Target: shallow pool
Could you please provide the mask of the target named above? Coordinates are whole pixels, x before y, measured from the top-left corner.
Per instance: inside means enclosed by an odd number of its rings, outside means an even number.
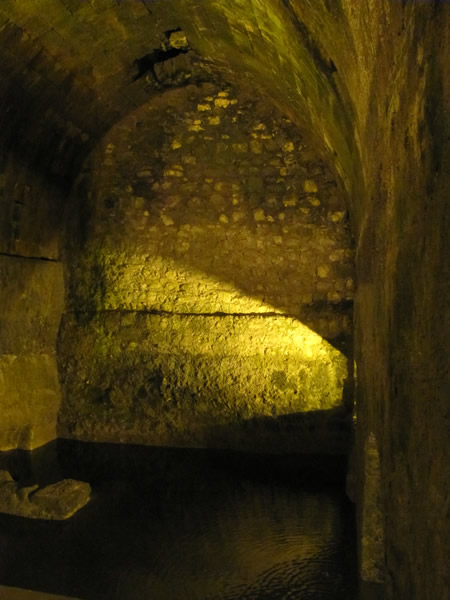
[[[342,600],[356,600],[356,564],[352,506],[345,497],[343,486],[345,466],[339,457],[282,457],[234,454],[214,451],[87,444],[59,441],[31,453],[13,452],[0,454],[0,468],[6,468],[24,483],[49,483],[65,476],[90,481],[93,492],[91,503],[66,522],[45,522],[0,515],[0,584],[72,596],[87,600]]]

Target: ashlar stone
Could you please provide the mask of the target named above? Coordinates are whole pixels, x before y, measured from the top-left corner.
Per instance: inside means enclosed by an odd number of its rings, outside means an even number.
[[[265,214],[263,209],[256,209],[253,214],[254,216],[254,220],[259,222],[264,221],[265,221]]]
[[[328,301],[332,302],[333,303],[337,303],[341,301],[342,299],[342,295],[338,292],[334,290],[328,293],[327,296]]]
[[[170,226],[174,225],[174,220],[169,215],[162,213],[161,215],[161,219],[165,226]]]
[[[345,249],[337,249],[330,253],[329,257],[330,261],[335,262],[339,262],[344,260],[345,256]]]
[[[295,207],[297,204],[297,198],[294,196],[290,196],[283,201],[283,205],[286,207]]]
[[[165,177],[181,177],[183,176],[183,172],[179,170],[175,169],[165,169],[163,173]]]
[[[247,153],[248,151],[248,144],[246,143],[234,143],[233,145],[232,143],[233,150],[237,153]]]
[[[228,107],[231,103],[231,102],[228,98],[218,97],[220,98],[216,98],[214,102],[215,106],[221,108],[228,108]]]
[[[232,213],[232,217],[233,221],[237,223],[238,222],[244,221],[246,216],[244,212],[240,211],[236,211]]]
[[[329,212],[328,215],[329,220],[335,223],[337,223],[342,222],[345,218],[345,211],[332,211],[334,212]]]
[[[304,183],[304,191],[308,193],[317,193],[318,191],[318,187],[315,181],[314,181],[310,179],[306,179]]]
[[[252,140],[250,143],[250,146],[252,153],[257,154],[262,154],[263,150],[263,146],[261,142],[256,140]]]

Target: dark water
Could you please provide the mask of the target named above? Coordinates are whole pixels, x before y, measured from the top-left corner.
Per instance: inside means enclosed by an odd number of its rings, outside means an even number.
[[[357,599],[356,581],[355,537],[352,507],[346,499],[343,488],[345,466],[339,458],[250,456],[204,451],[98,445],[59,441],[31,453],[17,452],[0,454],[0,468],[6,468],[24,483],[36,482],[46,484],[66,476],[90,481],[93,491],[92,501],[67,522],[32,521],[0,514],[0,584],[74,596],[87,600],[351,600]]]

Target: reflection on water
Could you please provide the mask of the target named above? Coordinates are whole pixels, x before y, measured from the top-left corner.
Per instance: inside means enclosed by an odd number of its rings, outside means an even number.
[[[142,448],[58,442],[33,453],[7,453],[0,457],[0,468],[7,468],[25,483],[34,480],[44,484],[65,476],[88,480],[93,488],[92,502],[66,523],[33,521],[0,515],[0,584],[70,595],[89,600],[289,600],[352,600],[356,599],[355,584],[354,533],[352,529],[352,514],[339,483],[319,483],[324,478],[340,479],[342,469],[337,458],[330,469],[316,458],[253,457],[204,451]]]

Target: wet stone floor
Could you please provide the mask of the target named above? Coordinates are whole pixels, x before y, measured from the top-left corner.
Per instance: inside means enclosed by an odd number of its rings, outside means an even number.
[[[339,457],[273,457],[200,450],[152,448],[57,441],[33,452],[13,452],[0,454],[0,469],[6,469],[24,485],[37,482],[42,485],[67,477],[88,481],[92,487],[92,500],[68,521],[52,522],[0,515],[0,586],[9,586],[93,600],[356,600],[356,567],[353,510],[344,493],[345,466]]]

